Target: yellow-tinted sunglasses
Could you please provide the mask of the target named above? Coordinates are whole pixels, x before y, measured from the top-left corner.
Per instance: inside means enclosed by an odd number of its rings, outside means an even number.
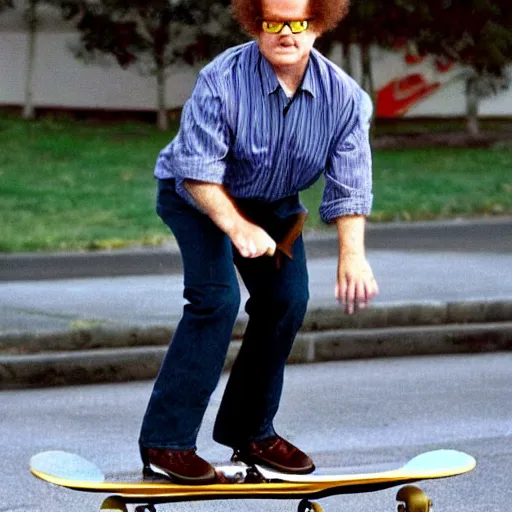
[[[279,22],[275,21],[262,21],[262,28],[264,32],[272,34],[278,34],[283,30],[284,26],[288,26],[293,34],[301,33],[309,29],[309,20],[295,20],[293,21],[283,21]]]

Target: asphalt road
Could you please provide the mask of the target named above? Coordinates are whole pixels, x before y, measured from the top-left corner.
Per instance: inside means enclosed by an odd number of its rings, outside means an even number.
[[[366,360],[288,367],[283,401],[276,423],[279,432],[309,452],[318,466],[349,467],[368,465],[375,469],[387,467],[393,462],[400,463],[423,451],[440,448],[452,448],[466,451],[478,459],[477,469],[466,475],[446,480],[426,482],[421,486],[432,498],[437,512],[457,512],[508,511],[512,502],[512,406],[512,353],[483,355]],[[136,441],[140,422],[151,387],[149,382],[127,384],[4,392],[0,394],[0,469],[3,475],[0,484],[0,512],[70,511],[97,511],[104,496],[84,494],[51,486],[32,477],[28,471],[28,462],[31,455],[43,450],[60,449],[76,452],[100,465],[107,474],[129,478],[136,475],[139,469]],[[320,500],[326,511],[344,510],[384,512],[396,510],[395,489],[369,494],[332,497]],[[248,510],[295,511],[297,501],[246,500],[187,503],[159,506],[160,511]],[[211,461],[226,462],[230,451],[209,441],[212,424],[225,380],[223,378],[207,412],[198,443],[200,453]]]
[[[113,251],[62,253],[40,253],[0,254],[0,281],[15,281],[137,275],[165,275],[182,272],[181,258],[175,244],[168,247],[149,249],[132,249]],[[512,216],[493,218],[481,218],[469,220],[455,220],[430,222],[368,224],[366,236],[366,245],[368,250],[378,250],[436,252],[442,251],[508,253],[512,253]],[[307,232],[305,238],[309,258],[323,258],[337,255],[338,244],[334,228],[319,232]]]
[[[177,273],[166,276],[127,276],[123,277],[0,283],[0,333],[17,332],[62,331],[82,326],[98,325],[108,327],[136,325],[168,325],[179,320],[184,302],[182,297],[183,277]],[[470,253],[412,253],[389,251],[369,251],[368,256],[380,288],[380,293],[372,303],[373,307],[394,304],[413,304],[434,302],[511,300],[512,292],[512,254]],[[315,258],[308,261],[310,281],[310,308],[335,307],[334,282],[338,258]],[[243,304],[248,297],[245,287],[241,284]],[[245,317],[242,305],[240,315]]]

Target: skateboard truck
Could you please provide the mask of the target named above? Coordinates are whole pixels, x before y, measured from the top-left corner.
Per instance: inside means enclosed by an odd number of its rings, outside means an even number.
[[[245,470],[245,474],[244,483],[261,483],[265,481],[265,479],[261,473],[258,470],[255,465],[251,464],[247,464],[243,459],[240,450],[235,449],[231,458],[231,462],[235,464],[244,466]]]
[[[128,512],[128,508],[126,503],[121,499],[117,496],[110,496],[104,500],[99,511],[104,512]],[[145,504],[134,507],[134,512],[158,512],[154,504]]]

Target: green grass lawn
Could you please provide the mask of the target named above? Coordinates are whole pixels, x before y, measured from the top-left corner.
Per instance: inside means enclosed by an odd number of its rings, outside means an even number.
[[[0,251],[75,250],[123,247],[134,244],[158,245],[170,236],[154,212],[155,183],[152,174],[157,154],[172,138],[174,132],[160,133],[150,125],[133,123],[96,125],[68,120],[43,120],[29,123],[4,115],[0,119],[1,150],[0,155],[0,200],[1,226]],[[391,151],[375,151],[374,156],[374,208],[371,221],[432,219],[462,216],[512,214],[512,152],[511,147],[499,149],[434,149]],[[318,217],[318,206],[323,187],[321,181],[301,196],[310,211],[308,229],[319,229],[322,225]]]

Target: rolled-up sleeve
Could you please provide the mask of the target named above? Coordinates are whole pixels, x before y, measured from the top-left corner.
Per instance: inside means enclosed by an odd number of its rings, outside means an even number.
[[[214,80],[201,73],[198,78],[193,93],[183,108],[179,132],[171,143],[161,151],[157,160],[155,171],[155,176],[160,179],[175,178],[178,192],[184,196],[188,196],[183,187],[183,181],[189,179],[219,184],[223,182],[226,169],[226,156],[229,150],[229,132],[223,111],[224,105],[220,92],[213,86]]]
[[[369,131],[373,107],[370,97],[363,90],[358,90],[352,103],[352,113],[344,124],[345,126],[335,144],[327,162],[325,173],[325,187],[322,202],[320,208],[320,216],[324,222],[329,223],[339,217],[357,214],[366,216],[370,214],[373,198],[372,191],[372,158],[369,140]]]

